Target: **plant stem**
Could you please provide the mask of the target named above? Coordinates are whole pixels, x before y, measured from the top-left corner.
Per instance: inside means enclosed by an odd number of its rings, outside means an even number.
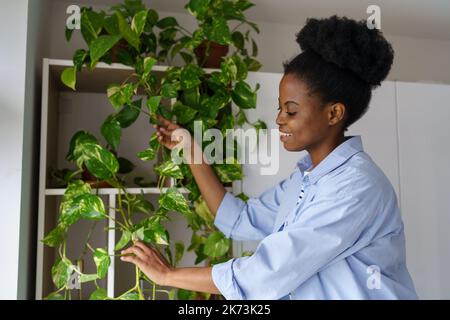
[[[135,266],[136,278],[136,287],[140,298],[144,299],[144,296],[140,286],[139,280],[140,282],[140,271],[138,267],[139,266]]]
[[[156,300],[156,285],[154,281],[153,283],[152,296],[152,300]]]
[[[132,104],[128,105],[131,106],[133,108],[134,108],[147,115],[148,115],[150,118],[151,114],[141,108],[139,108],[135,106]]]
[[[243,24],[246,22],[244,21],[241,22],[232,29],[231,32],[232,33],[237,29]]]
[[[88,249],[87,244],[88,244],[94,230],[97,224],[97,222],[93,222],[93,223],[90,228],[88,232],[87,238],[85,242],[86,243],[83,250],[77,260],[78,261],[83,259],[86,254]]]
[[[129,225],[124,212],[123,209],[122,204],[122,200],[121,191],[119,188],[118,193],[118,197],[119,209],[123,220],[126,226],[126,229],[129,229],[130,226]]]
[[[178,26],[180,29],[180,31],[185,31],[186,32],[188,36],[192,36],[193,35],[190,31],[183,27],[179,25]]]

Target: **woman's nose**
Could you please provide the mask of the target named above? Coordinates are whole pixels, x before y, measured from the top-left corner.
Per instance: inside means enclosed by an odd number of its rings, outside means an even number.
[[[276,120],[277,125],[280,126],[284,124],[285,124],[285,120],[283,116],[282,117],[282,113],[281,111],[279,112],[278,113]]]

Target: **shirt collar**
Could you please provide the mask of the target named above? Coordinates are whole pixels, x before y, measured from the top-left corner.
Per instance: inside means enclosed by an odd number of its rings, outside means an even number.
[[[348,136],[350,137],[345,137],[345,141],[337,147],[329,154],[304,178],[304,171],[310,168],[312,164],[309,154],[307,155],[297,162],[298,167],[306,184],[314,184],[322,177],[333,170],[341,165],[355,154],[359,152],[363,151],[362,141],[360,136]]]

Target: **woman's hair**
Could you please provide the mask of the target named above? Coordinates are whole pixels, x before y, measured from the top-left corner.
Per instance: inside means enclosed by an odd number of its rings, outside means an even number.
[[[324,104],[340,102],[345,105],[347,114],[344,130],[360,118],[367,110],[371,97],[371,90],[381,84],[388,74],[393,62],[394,52],[391,46],[377,28],[369,29],[364,20],[359,22],[343,17],[334,16],[324,19],[308,19],[306,24],[296,36],[302,52],[284,65],[284,74],[295,74],[299,79],[305,81],[311,92],[316,93],[320,96]]]

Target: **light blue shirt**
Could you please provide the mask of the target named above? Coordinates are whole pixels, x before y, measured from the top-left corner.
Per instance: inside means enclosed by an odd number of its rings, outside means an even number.
[[[382,171],[363,150],[361,137],[349,137],[316,166],[307,176],[303,172],[311,167],[311,160],[308,155],[299,161],[296,169],[289,177],[256,198],[250,198],[246,203],[227,192],[216,214],[215,224],[226,236],[238,240],[262,240],[251,257],[236,258],[212,267],[212,277],[216,286],[226,299],[417,299],[413,283],[406,266],[404,229],[394,189]],[[302,199],[297,203],[302,185],[305,190]]]

